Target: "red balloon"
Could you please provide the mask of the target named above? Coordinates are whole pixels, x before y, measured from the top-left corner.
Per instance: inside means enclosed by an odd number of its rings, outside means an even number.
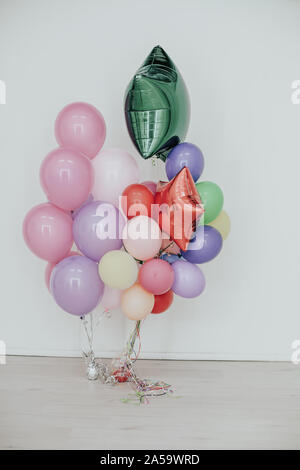
[[[129,371],[122,368],[120,368],[113,372],[113,375],[118,382],[120,383],[127,382],[130,376]]]
[[[156,314],[162,313],[163,312],[167,310],[170,306],[172,304],[174,295],[172,290],[170,290],[165,293],[161,295],[155,295],[155,301],[154,306],[151,313]]]
[[[125,189],[122,194],[122,208],[128,219],[131,219],[136,216],[142,215],[146,216],[151,217],[151,212],[152,204],[154,204],[154,196],[148,188],[142,184],[132,184]]]
[[[204,208],[189,169],[185,167],[168,183],[160,181],[157,186],[157,191],[155,197],[155,202],[159,207],[160,211],[158,215],[158,219],[159,225],[162,231],[167,233],[174,242],[184,251],[186,251],[193,232],[195,231],[197,221],[204,212]]]

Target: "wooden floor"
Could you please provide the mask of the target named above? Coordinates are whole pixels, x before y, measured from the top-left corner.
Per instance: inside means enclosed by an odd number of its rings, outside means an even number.
[[[138,361],[139,376],[163,380],[172,384],[176,392],[174,398],[152,398],[150,405],[123,404],[120,399],[127,397],[131,390],[129,384],[121,384],[115,387],[104,385],[99,381],[92,382],[85,379],[83,360],[70,358],[8,357],[6,365],[0,365],[0,449],[213,449],[300,449],[300,367],[287,363],[257,363],[181,361]]]

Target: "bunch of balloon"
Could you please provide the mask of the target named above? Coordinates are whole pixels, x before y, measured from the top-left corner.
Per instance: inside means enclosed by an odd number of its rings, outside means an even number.
[[[102,114],[92,105],[80,102],[67,105],[58,115],[55,124],[55,134],[58,146],[45,157],[40,168],[40,182],[48,200],[32,208],[27,214],[23,223],[23,235],[26,243],[32,252],[39,257],[48,262],[45,272],[45,282],[57,304],[70,314],[81,317],[86,327],[86,320],[85,315],[94,310],[101,300],[105,290],[104,285],[98,274],[97,264],[78,249],[71,251],[74,240],[73,228],[75,215],[79,209],[92,200],[91,192],[94,184],[94,170],[92,162],[104,144],[106,132],[106,126]],[[97,369],[93,360],[93,352],[91,348],[90,359],[89,378],[97,378]]]
[[[129,134],[142,159],[157,158],[165,162],[165,169],[169,182],[146,182],[147,190],[141,185],[131,185],[122,192],[128,206],[122,208],[128,220],[123,233],[123,241],[126,251],[141,263],[137,283],[123,293],[121,303],[123,311],[128,317],[137,322],[135,332],[131,337],[127,358],[129,363],[135,340],[140,334],[140,321],[150,313],[157,314],[165,312],[173,302],[174,294],[186,298],[198,297],[205,289],[205,276],[198,265],[213,260],[219,253],[230,229],[230,220],[223,208],[223,193],[219,186],[214,183],[206,181],[198,181],[204,169],[204,158],[202,152],[196,145],[184,141],[189,123],[189,98],[184,82],[175,64],[160,46],[156,46],[140,67],[129,84],[125,94],[125,116]],[[138,381],[138,390],[144,398],[152,394],[157,385],[152,386],[148,382]],[[168,387],[165,383],[159,390],[166,393]],[[148,239],[144,234],[152,234]]]
[[[214,182],[198,181],[204,166],[203,154],[197,146],[184,141],[189,122],[189,98],[184,82],[177,68],[162,48],[156,46],[129,83],[125,96],[125,116],[130,136],[143,159],[157,159],[164,165],[169,182],[139,181],[139,169],[135,159],[126,151],[118,148],[102,149],[107,129],[102,114],[94,107],[85,103],[73,103],[62,109],[55,122],[55,134],[59,147],[48,154],[40,167],[40,181],[48,201],[35,207],[26,215],[23,225],[23,234],[28,247],[38,256],[48,262],[45,274],[46,283],[56,303],[66,312],[81,318],[89,343],[87,372],[90,379],[102,378],[104,382],[115,383],[130,381],[140,402],[146,401],[148,396],[170,394],[171,390],[169,384],[139,379],[133,367],[141,348],[140,337],[141,322],[151,313],[157,317],[171,306],[175,295],[187,298],[198,297],[205,288],[204,274],[198,265],[211,260],[217,256],[230,229],[229,217],[223,210],[223,192]],[[92,313],[100,303],[105,313],[120,307],[125,316],[136,323],[123,353],[110,369],[94,359]],[[139,343],[138,353],[135,346],[137,339]]]

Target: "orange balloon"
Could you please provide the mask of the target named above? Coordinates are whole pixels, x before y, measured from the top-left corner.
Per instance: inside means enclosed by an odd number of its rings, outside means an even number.
[[[123,191],[122,196],[122,208],[124,212],[128,219],[130,219],[136,216],[142,215],[146,216],[151,217],[152,204],[154,204],[154,196],[152,192],[148,188],[142,184],[131,184]]]
[[[174,295],[172,290],[170,290],[161,295],[155,295],[155,301],[154,306],[151,313],[153,314],[157,314],[161,313],[165,311],[169,308],[173,301]]]
[[[154,295],[146,291],[140,284],[137,283],[132,286],[123,292],[121,298],[121,308],[123,312],[126,316],[132,320],[136,321],[141,320],[147,316],[152,311],[154,304]]]

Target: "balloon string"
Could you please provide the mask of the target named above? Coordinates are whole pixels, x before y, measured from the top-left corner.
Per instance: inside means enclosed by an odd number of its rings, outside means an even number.
[[[135,327],[130,337],[128,346],[128,356],[130,359],[133,352],[134,352],[134,348],[136,340],[137,336],[139,340],[139,348],[138,352],[135,357],[135,359],[136,361],[140,353],[141,347],[140,332],[141,320],[140,320],[136,322]]]
[[[174,244],[174,241],[171,241],[170,244],[169,244],[164,248],[160,249],[158,256],[159,258],[165,251],[166,253],[166,250]]]
[[[86,354],[84,351],[84,355],[87,355],[94,356],[93,345],[93,323],[92,318],[93,320],[92,313],[90,315],[90,332],[88,329],[88,320],[86,319],[86,315],[81,316],[80,319],[81,320],[84,327],[84,331],[85,331],[88,342],[89,350]]]
[[[88,342],[88,351],[82,351],[85,358],[87,367],[86,371],[87,377],[91,380],[101,379],[103,383],[110,384],[116,384],[120,382],[130,382],[134,391],[133,397],[129,396],[121,401],[125,403],[138,401],[140,404],[145,403],[149,404],[149,397],[158,396],[169,395],[173,393],[170,385],[162,381],[153,382],[147,379],[140,379],[137,374],[134,368],[135,363],[139,357],[141,349],[141,338],[140,336],[141,320],[137,321],[133,330],[127,342],[123,354],[117,362],[117,368],[113,368],[109,369],[108,366],[101,361],[96,361],[93,347],[95,321],[91,313],[88,320],[86,315],[80,316]],[[98,322],[96,322],[96,326],[99,324],[100,320],[106,316],[109,312],[104,310]],[[136,353],[135,349],[136,343],[138,340],[138,348]]]
[[[141,341],[140,334],[141,320],[136,322],[135,327],[128,340],[125,351],[119,362],[119,368],[113,372],[113,376],[117,379],[115,383],[120,382],[130,382],[135,393],[132,398],[131,396],[121,400],[125,403],[138,401],[140,404],[145,403],[149,404],[149,397],[158,396],[169,395],[173,393],[170,385],[162,381],[153,382],[147,379],[140,379],[137,374],[134,368],[134,364],[138,359],[141,349]],[[139,344],[137,353],[135,353],[135,344],[138,338]]]
[[[110,383],[113,381],[111,377],[107,366],[104,362],[100,361],[96,361],[95,355],[93,347],[94,333],[94,320],[93,315],[91,312],[89,315],[89,322],[86,315],[80,317],[88,342],[88,351],[82,350],[86,365],[86,374],[89,380],[97,380],[99,377],[105,383]],[[106,309],[104,309],[95,325],[97,327],[102,319],[109,316],[110,312]]]

